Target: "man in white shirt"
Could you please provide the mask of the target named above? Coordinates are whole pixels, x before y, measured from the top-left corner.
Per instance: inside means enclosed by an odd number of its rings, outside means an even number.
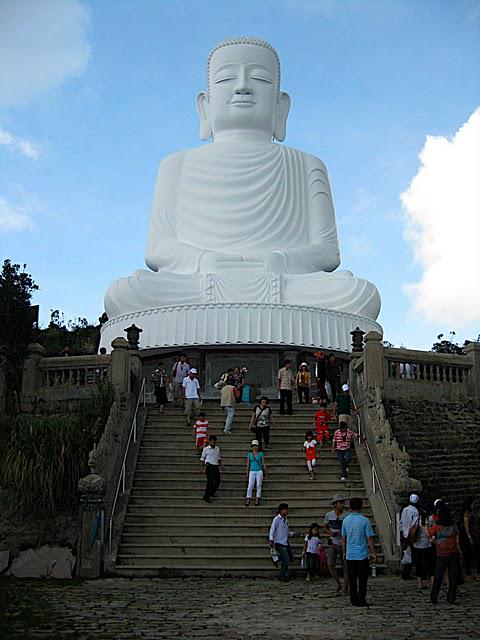
[[[216,444],[218,438],[214,435],[209,436],[209,444],[203,450],[201,457],[201,462],[205,469],[205,473],[207,478],[205,490],[203,498],[205,502],[211,503],[211,497],[216,497],[216,492],[220,485],[220,466],[223,472],[223,465],[221,457],[220,449]]]
[[[197,372],[196,368],[191,368],[187,377],[185,377],[182,384],[182,392],[185,406],[184,413],[187,419],[187,426],[191,426],[199,412],[201,407],[200,388],[199,382],[196,376]]]
[[[190,373],[190,367],[185,354],[181,354],[179,358],[172,369],[173,397],[174,406],[183,405],[183,401],[182,386],[184,378]]]
[[[269,537],[269,546],[277,551],[281,564],[279,579],[281,581],[288,581],[287,573],[289,565],[293,558],[293,553],[289,544],[289,538],[297,536],[294,532],[290,532],[287,519],[288,513],[288,503],[281,503],[278,507],[278,514],[273,520],[270,528]]]
[[[415,494],[411,494],[409,498],[409,505],[403,509],[402,513],[401,513],[400,526],[402,537],[402,543],[403,553],[401,561],[402,573],[402,580],[408,580],[412,579],[411,573],[412,565],[412,557],[411,546],[408,542],[408,536],[410,528],[419,521],[420,515],[417,506],[419,502],[419,496]]]

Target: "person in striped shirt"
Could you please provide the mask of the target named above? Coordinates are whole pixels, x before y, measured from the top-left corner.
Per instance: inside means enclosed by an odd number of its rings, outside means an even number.
[[[209,423],[204,412],[201,412],[193,428],[193,434],[195,434],[197,451],[200,455],[208,443],[208,437]]]
[[[341,481],[346,481],[348,478],[348,466],[352,458],[352,451],[353,439],[358,435],[349,429],[346,422],[341,421],[339,427],[334,433],[332,441],[332,453],[336,453],[341,465],[342,471]]]

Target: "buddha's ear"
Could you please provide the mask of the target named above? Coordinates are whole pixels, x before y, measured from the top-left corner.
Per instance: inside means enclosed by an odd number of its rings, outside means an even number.
[[[209,110],[209,106],[208,95],[203,91],[198,94],[196,100],[196,105],[200,120],[200,124],[199,133],[201,140],[208,140],[212,136],[212,132],[208,116]]]
[[[286,124],[291,103],[291,100],[289,94],[285,92],[279,92],[275,117],[274,128],[274,138],[281,142],[285,140],[286,134]]]

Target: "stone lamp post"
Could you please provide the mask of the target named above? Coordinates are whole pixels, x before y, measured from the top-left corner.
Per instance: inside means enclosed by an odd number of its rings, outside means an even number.
[[[363,353],[363,337],[366,333],[357,326],[354,330],[349,333],[352,337],[352,353]]]
[[[144,331],[134,324],[123,330],[127,333],[127,340],[130,345],[131,349],[138,349],[139,343],[140,333]]]

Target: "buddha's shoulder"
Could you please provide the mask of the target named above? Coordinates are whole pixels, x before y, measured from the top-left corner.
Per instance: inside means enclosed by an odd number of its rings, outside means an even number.
[[[285,145],[281,145],[282,147],[295,155],[300,155],[310,170],[315,169],[319,169],[326,173],[327,173],[327,168],[325,164],[321,159],[314,155],[297,149],[292,147],[288,147]]]
[[[194,162],[205,160],[218,156],[243,154],[244,153],[251,153],[252,147],[248,148],[237,145],[221,144],[216,144],[211,143],[188,149],[178,151],[165,157],[160,164],[160,170],[171,172],[179,169],[186,160]],[[327,173],[326,165],[321,159],[311,154],[283,144],[272,143],[267,145],[260,145],[254,148],[261,153],[267,151],[268,153],[294,155],[294,156],[301,157],[309,170],[319,169]]]

